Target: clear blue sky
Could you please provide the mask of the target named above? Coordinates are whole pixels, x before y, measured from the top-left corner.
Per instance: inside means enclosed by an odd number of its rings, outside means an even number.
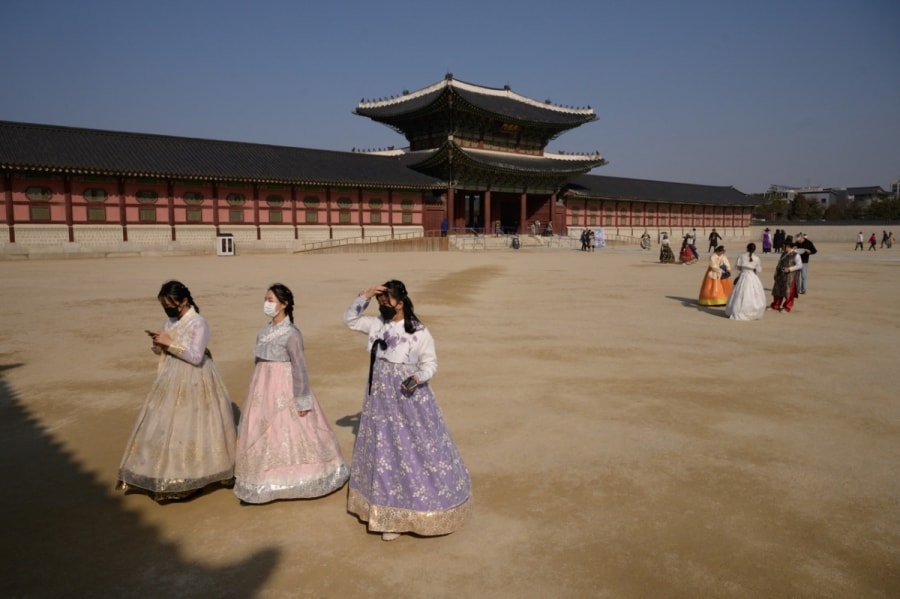
[[[563,135],[549,145],[549,151],[600,152],[610,163],[595,174],[730,186],[747,193],[766,191],[769,185],[883,186],[900,177],[900,4],[897,0],[621,1],[589,0],[430,1],[202,0],[3,0],[0,27],[0,119],[338,150],[406,145],[403,137],[384,126],[352,114],[358,102],[413,91],[440,81],[448,71],[462,81],[499,88],[507,84],[518,94],[563,105],[593,108],[600,120]]]

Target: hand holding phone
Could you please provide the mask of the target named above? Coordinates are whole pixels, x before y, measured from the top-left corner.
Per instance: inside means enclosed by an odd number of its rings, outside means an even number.
[[[401,383],[401,386],[405,391],[409,392],[413,391],[418,384],[415,379],[414,376],[410,376]]]
[[[154,336],[155,334],[154,332],[149,330],[145,330],[145,333],[149,335],[150,336]]]

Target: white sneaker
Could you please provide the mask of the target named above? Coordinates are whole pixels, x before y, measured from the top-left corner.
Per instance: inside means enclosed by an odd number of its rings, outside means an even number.
[[[382,540],[385,541],[391,541],[401,536],[401,533],[386,532],[382,532]]]

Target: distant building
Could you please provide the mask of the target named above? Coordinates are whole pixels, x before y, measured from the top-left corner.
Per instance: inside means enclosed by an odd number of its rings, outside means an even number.
[[[217,235],[232,235],[240,248],[288,249],[323,240],[439,234],[441,220],[447,218],[453,231],[464,234],[483,229],[524,233],[539,222],[564,235],[571,228],[602,226],[623,236],[640,235],[644,228],[748,228],[754,199],[733,188],[609,177],[587,174],[607,161],[597,152],[549,153],[546,144],[565,132],[598,119],[592,109],[561,106],[517,95],[507,87],[496,89],[461,82],[448,74],[440,83],[392,98],[360,102],[354,112],[390,127],[407,138],[407,148],[344,152],[0,121],[0,247],[50,246],[68,243],[96,249],[148,248],[212,248]]]
[[[777,186],[772,185],[769,190],[767,197],[776,194],[792,202],[797,195],[801,195],[809,202],[816,202],[820,204],[823,212],[831,206],[838,205],[854,204],[864,208],[869,206],[873,200],[885,195],[884,189],[879,186],[855,187],[799,187]]]

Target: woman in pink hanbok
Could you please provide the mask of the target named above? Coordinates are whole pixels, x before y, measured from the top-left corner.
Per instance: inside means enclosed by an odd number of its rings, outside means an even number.
[[[153,499],[162,502],[186,498],[200,491],[208,485],[220,483],[230,486],[233,475],[235,443],[235,428],[232,402],[208,349],[210,330],[206,320],[201,316],[188,288],[179,281],[168,281],[162,287],[157,297],[168,317],[160,331],[146,331],[152,338],[152,351],[160,357],[156,379],[142,406],[119,467],[117,488],[124,490],[134,487],[149,493]]]
[[[350,475],[336,437],[316,397],[310,387],[301,332],[293,323],[294,298],[289,288],[277,282],[267,290],[263,312],[273,320],[258,333],[255,355],[256,362],[240,420],[238,434],[234,493],[244,504],[259,504],[281,499],[313,498],[329,494],[343,486]]]

